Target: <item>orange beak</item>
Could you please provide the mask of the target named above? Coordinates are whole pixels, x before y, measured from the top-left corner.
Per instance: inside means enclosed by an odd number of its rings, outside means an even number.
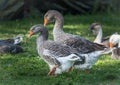
[[[110,42],[110,47],[111,49],[114,45],[114,44]]]
[[[48,23],[48,21],[45,17],[44,19],[44,25],[45,27]]]
[[[33,33],[31,30],[29,33],[30,37],[34,34]]]

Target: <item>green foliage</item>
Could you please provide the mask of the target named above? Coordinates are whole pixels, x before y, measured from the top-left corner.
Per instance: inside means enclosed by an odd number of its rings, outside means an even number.
[[[21,44],[25,51],[22,53],[12,55],[10,54],[5,54],[1,56],[0,57],[0,85],[119,85],[120,83],[120,61],[118,60],[113,60],[110,58],[111,54],[101,56],[101,57],[98,62],[94,65],[89,74],[85,73],[85,71],[79,70],[74,69],[74,70],[68,73],[63,73],[63,74],[56,77],[51,77],[47,76],[47,74],[49,70],[48,66],[38,55],[36,49],[36,37],[38,36],[34,36],[30,38],[28,36],[28,32],[31,26],[37,24],[42,24],[43,22],[43,18],[41,17],[37,18],[31,17],[33,18],[27,18],[22,20],[10,21],[0,22],[0,39],[5,39],[14,37],[18,35],[22,35],[24,39],[22,43],[23,44]],[[120,27],[120,19],[120,15],[118,14],[108,14],[110,15],[103,14],[99,14],[97,15],[88,15],[84,16],[84,15],[81,16],[77,15],[75,16],[71,15],[67,15],[65,16],[64,31],[70,33],[79,35],[84,37],[92,41],[94,40],[95,36],[93,36],[90,32],[89,27],[91,23],[95,22],[99,22],[102,24],[103,28],[104,36],[110,35],[111,34],[115,32],[119,33]],[[52,35],[52,31],[53,25],[49,25],[46,27],[48,27],[50,34],[49,39],[53,39]]]

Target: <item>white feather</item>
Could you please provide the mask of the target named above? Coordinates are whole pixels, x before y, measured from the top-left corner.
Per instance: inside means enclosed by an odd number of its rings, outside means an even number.
[[[57,68],[55,73],[58,74],[62,74],[60,73],[65,72],[69,70],[73,65],[75,61],[80,60],[80,57],[76,56],[78,55],[72,54],[71,55],[63,57],[61,57],[57,58],[57,61],[58,59],[61,64],[62,65],[58,68]]]
[[[85,56],[85,63],[84,64],[76,65],[75,64],[74,68],[79,69],[85,70],[86,69],[91,69],[94,64],[96,63],[99,58],[99,57],[102,53],[104,51],[97,51],[90,53],[86,54],[82,54],[82,56]]]
[[[55,58],[60,62],[61,66],[60,66],[56,69],[55,74],[62,74],[60,73],[65,72],[69,70],[73,65],[75,61],[79,60],[80,61],[81,60],[80,57],[74,54],[69,54],[71,55],[60,57],[55,56],[57,57],[53,57]],[[49,50],[44,49],[43,54],[45,55],[49,55],[50,56],[51,55]],[[50,64],[46,61],[48,64],[51,70],[54,66],[56,65],[52,65]]]

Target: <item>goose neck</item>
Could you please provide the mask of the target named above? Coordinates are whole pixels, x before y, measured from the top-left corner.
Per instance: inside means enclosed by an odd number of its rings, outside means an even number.
[[[55,30],[63,30],[63,28],[64,20],[62,16],[57,16],[55,19],[54,31]]]
[[[99,45],[102,41],[102,29],[100,28],[96,38],[94,41],[95,43],[99,43]]]
[[[38,54],[42,55],[44,48],[43,48],[45,41],[43,38],[43,36],[42,38],[41,36],[37,38],[37,43],[36,41]]]
[[[37,38],[37,46],[40,47],[44,44],[45,40],[42,36],[41,36]]]
[[[58,36],[59,36],[64,33],[63,28],[64,20],[62,16],[59,16],[58,18],[58,16],[54,19],[56,19],[55,22],[54,29],[53,30],[53,34],[55,40]]]
[[[37,40],[37,49],[42,49],[43,45],[45,42],[46,41],[48,40],[48,31],[47,30],[42,32],[41,33],[38,37]],[[44,28],[44,30],[45,30],[45,29]]]

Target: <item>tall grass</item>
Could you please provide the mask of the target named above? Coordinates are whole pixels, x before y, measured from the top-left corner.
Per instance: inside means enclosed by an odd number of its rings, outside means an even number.
[[[43,24],[43,17],[33,18],[35,17],[31,18],[27,18],[19,20],[13,21],[6,21],[0,22],[0,39],[5,39],[14,37],[18,35],[20,35],[24,37],[23,41],[20,45],[24,48],[24,52],[22,53],[11,55],[13,54],[5,54],[1,56],[0,57],[0,85],[119,85],[120,83],[120,61],[118,60],[113,60],[110,58],[111,54],[101,56],[101,57],[98,62],[94,65],[89,74],[88,74],[81,70],[74,70],[68,73],[64,73],[56,77],[51,77],[47,76],[47,74],[49,70],[48,66],[38,55],[36,49],[36,37],[38,36],[33,36],[32,38],[28,38],[28,32],[31,26],[37,24]],[[94,40],[95,36],[92,35],[89,29],[90,24],[94,22],[99,22],[102,24],[104,37],[105,36],[109,35],[115,32],[116,32],[120,33],[120,15],[118,14],[100,14],[96,15],[81,15],[83,16],[77,15],[76,16],[70,15],[63,16],[65,17],[64,30],[66,32],[79,35],[83,37],[92,41]],[[49,38],[53,40],[52,32],[53,24],[51,24],[47,26],[49,30],[50,34]]]

